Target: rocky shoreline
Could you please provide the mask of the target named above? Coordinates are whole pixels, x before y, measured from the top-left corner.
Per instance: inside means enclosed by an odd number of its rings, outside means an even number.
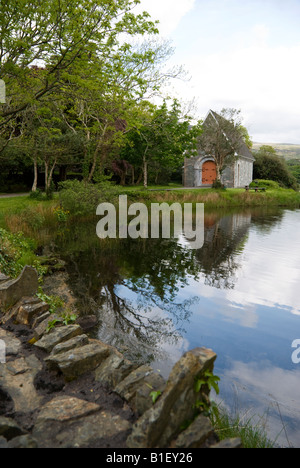
[[[236,448],[241,446],[240,440],[236,439],[219,442],[208,417],[195,412],[195,406],[209,407],[209,387],[203,384],[196,392],[195,382],[205,380],[208,371],[212,373],[216,356],[212,350],[198,348],[187,352],[175,365],[167,381],[149,366],[133,364],[114,348],[100,341],[88,338],[83,321],[65,325],[57,319],[56,326],[49,331],[49,323],[54,320],[49,311],[49,306],[37,297],[38,280],[36,270],[26,266],[17,280],[12,280],[0,274],[0,342],[5,349],[5,357],[0,364],[0,448],[175,448],[206,448],[223,447]]]

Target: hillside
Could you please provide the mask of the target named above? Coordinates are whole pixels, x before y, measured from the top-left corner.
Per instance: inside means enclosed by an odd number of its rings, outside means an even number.
[[[300,161],[300,143],[299,145],[293,144],[285,144],[263,143],[253,143],[253,150],[258,150],[261,146],[265,145],[269,145],[274,147],[277,151],[278,155],[283,156],[286,160],[299,159]]]

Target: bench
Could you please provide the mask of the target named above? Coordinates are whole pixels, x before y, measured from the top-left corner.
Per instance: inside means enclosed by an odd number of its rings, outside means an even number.
[[[248,191],[255,190],[253,191],[258,192],[260,191],[264,192],[268,189],[265,187],[255,187],[245,186],[245,190]]]

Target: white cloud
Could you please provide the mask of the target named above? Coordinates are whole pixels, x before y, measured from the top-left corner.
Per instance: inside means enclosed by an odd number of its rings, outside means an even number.
[[[300,143],[300,116],[299,112],[300,100],[299,86],[300,66],[299,58],[300,54],[300,43],[292,47],[271,47],[263,43],[267,36],[267,31],[263,28],[257,30],[257,35],[253,38],[254,43],[260,41],[260,45],[256,44],[242,48],[237,47],[224,53],[202,54],[195,54],[186,58],[186,68],[192,76],[191,83],[175,83],[177,95],[185,100],[191,100],[194,96],[199,100],[199,118],[204,117],[209,109],[220,110],[224,107],[231,107],[240,108],[245,119],[245,124],[256,141],[271,141],[275,143]]]
[[[139,5],[138,10],[147,11],[151,15],[153,20],[159,20],[160,22],[159,29],[162,36],[167,36],[171,34],[177,27],[184,16],[192,10],[197,0],[141,0],[141,4]]]

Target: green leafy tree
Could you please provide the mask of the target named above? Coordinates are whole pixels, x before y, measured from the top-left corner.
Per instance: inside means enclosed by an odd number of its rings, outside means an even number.
[[[17,0],[12,0],[8,2],[1,2],[0,28],[0,79],[5,80],[7,91],[7,100],[0,110],[0,131],[7,139],[7,132],[18,115],[45,96],[49,96],[60,89],[61,85],[72,79],[72,72],[69,77],[70,70],[81,69],[95,57],[107,64],[119,48],[119,40],[121,33],[131,36],[157,33],[156,25],[150,21],[147,12],[136,16],[132,10],[140,2],[136,0],[83,0],[79,3],[68,0],[31,0],[24,2]]]
[[[148,186],[148,172],[150,166],[154,167],[157,176],[160,171],[174,170],[179,165],[183,163],[185,151],[196,152],[197,144],[197,138],[201,132],[201,126],[199,122],[196,126],[191,126],[191,117],[187,116],[181,116],[181,106],[175,99],[170,110],[165,101],[160,107],[156,107],[149,105],[146,109],[144,108],[141,114],[140,124],[128,134],[127,144],[122,154],[122,158],[126,160],[136,167],[140,167],[142,171],[144,188]]]
[[[298,189],[298,185],[296,180],[289,170],[288,166],[284,159],[278,156],[275,148],[269,145],[262,145],[259,150],[255,153],[254,174],[254,179],[271,180],[278,182],[282,186],[288,187],[289,188]]]

